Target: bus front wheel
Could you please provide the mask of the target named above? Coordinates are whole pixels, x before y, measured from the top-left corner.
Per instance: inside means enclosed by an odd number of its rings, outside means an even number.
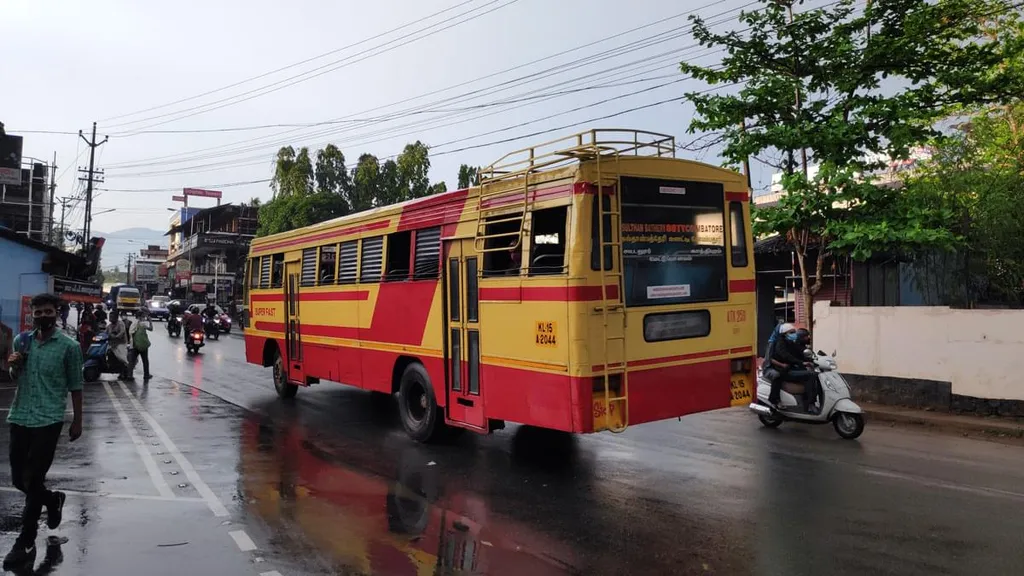
[[[278,350],[275,355],[273,366],[273,374],[275,389],[280,398],[285,399],[293,398],[297,394],[298,386],[288,382],[287,373],[283,357]]]
[[[437,439],[445,426],[441,413],[437,405],[430,379],[424,367],[418,363],[411,363],[404,371],[400,379],[398,403],[401,421],[408,435],[417,442],[425,443]]]

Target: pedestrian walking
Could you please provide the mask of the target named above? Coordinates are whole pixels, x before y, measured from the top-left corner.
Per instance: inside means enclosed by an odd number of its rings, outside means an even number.
[[[78,343],[56,328],[60,298],[51,294],[38,294],[30,302],[35,330],[20,333],[15,339],[13,351],[9,359],[11,377],[18,385],[7,419],[10,426],[10,461],[12,484],[25,495],[21,532],[3,562],[3,569],[8,570],[34,564],[38,523],[44,507],[47,511],[47,527],[54,529],[60,525],[66,496],[63,492],[47,490],[45,483],[46,475],[52,463],[64,420],[68,392],[71,396],[74,416],[68,433],[72,443],[82,435],[82,356]]]
[[[59,311],[60,318],[62,323],[62,329],[67,331],[67,322],[70,312],[70,304],[64,301],[61,301]]]
[[[141,316],[134,324],[131,330],[131,340],[134,351],[129,374],[133,376],[137,360],[141,358],[143,366],[144,378],[147,382],[151,377],[148,353],[151,344],[148,333],[153,330],[153,325],[148,313],[142,311]]]

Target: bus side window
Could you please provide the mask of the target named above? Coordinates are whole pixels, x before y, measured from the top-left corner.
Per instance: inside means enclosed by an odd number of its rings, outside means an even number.
[[[486,218],[485,223],[485,249],[482,274],[484,276],[519,275],[521,267],[522,253],[522,243],[518,238],[520,222],[514,215],[499,215]],[[508,246],[507,250],[492,250],[496,248]]]
[[[599,207],[596,196],[592,204],[592,235],[591,270],[613,270],[613,255],[611,246],[604,246],[604,264],[603,269],[599,254],[601,253],[599,239]],[[605,212],[603,219],[604,242],[611,242],[612,236],[612,220],[611,215],[607,213],[611,206],[611,196],[601,194],[600,198],[604,208]]]
[[[383,256],[383,236],[361,239],[360,274],[359,279],[360,283],[371,283],[380,281]]]
[[[251,258],[249,261],[249,289],[255,289],[259,288],[259,281],[260,273],[259,258]]]
[[[530,254],[529,275],[547,275],[560,274],[565,271],[566,229],[568,206],[561,206],[532,212],[532,234],[530,248]]]
[[[274,254],[272,257],[272,261],[271,265],[272,269],[271,284],[270,288],[280,288],[283,286],[284,264],[284,254]]]
[[[745,224],[742,205],[740,202],[732,201],[729,206],[730,219],[731,251],[731,261],[733,267],[746,267],[748,264],[747,247],[745,231]]]
[[[319,285],[334,285],[335,279],[337,268],[337,245],[331,245],[329,246],[323,246],[319,248]]]
[[[339,248],[339,263],[338,284],[355,284],[357,280],[358,256],[358,241],[342,242]]]
[[[413,279],[435,279],[439,277],[440,269],[440,227],[416,230],[415,241],[414,266]]]
[[[387,254],[384,281],[395,281],[408,280],[410,275],[410,265],[412,236],[410,231],[405,231],[389,234],[387,238]]]

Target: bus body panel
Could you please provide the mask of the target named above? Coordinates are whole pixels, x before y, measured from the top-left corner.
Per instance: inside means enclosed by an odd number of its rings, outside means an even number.
[[[620,366],[624,358],[604,355],[605,338],[621,335],[615,325],[606,332],[600,307],[604,297],[617,298],[618,285],[611,281],[602,292],[602,273],[591,266],[595,204],[598,198],[594,163],[587,162],[538,177],[530,192],[533,212],[567,206],[564,248],[568,274],[531,276],[527,272],[527,237],[522,244],[524,270],[518,275],[478,277],[480,399],[487,419],[510,421],[575,432],[591,432],[602,428],[606,407],[594,392],[602,391],[604,366]],[[643,423],[742,403],[728,382],[738,374],[735,360],[750,360],[754,353],[754,268],[749,226],[749,199],[743,177],[727,170],[679,159],[622,157],[617,169],[621,177],[716,184],[722,189],[723,249],[730,258],[729,203],[739,201],[744,221],[746,267],[726,266],[727,293],[724,300],[681,304],[626,307],[625,330],[628,373],[628,422]],[[306,375],[382,392],[394,392],[397,372],[409,359],[421,362],[429,374],[438,405],[447,405],[452,364],[444,359],[449,352],[449,315],[446,276],[431,279],[309,286],[299,288]],[[474,249],[479,188],[444,193],[353,215],[252,242],[250,266],[259,266],[262,258],[285,252],[289,260],[302,257],[302,250],[381,235],[418,230],[441,227],[440,269],[445,270],[453,242],[458,244],[462,258],[487,258]],[[246,332],[247,361],[265,365],[263,350],[270,339],[284,351],[284,308],[280,288],[250,288],[250,325]],[[646,316],[682,312],[707,314],[709,330],[705,337],[645,342]],[[523,187],[510,186],[507,194],[485,200],[491,209],[522,201]],[[616,194],[615,186],[605,186],[601,194]],[[742,364],[749,381],[753,368]]]

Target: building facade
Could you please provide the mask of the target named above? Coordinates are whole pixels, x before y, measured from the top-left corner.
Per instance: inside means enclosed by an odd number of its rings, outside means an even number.
[[[199,210],[193,208],[180,210],[173,219],[168,235],[171,239],[169,252],[166,263],[172,296],[190,301],[210,300],[225,305],[233,300],[240,300],[245,264],[251,240],[255,237],[259,208],[245,205],[225,204]]]

